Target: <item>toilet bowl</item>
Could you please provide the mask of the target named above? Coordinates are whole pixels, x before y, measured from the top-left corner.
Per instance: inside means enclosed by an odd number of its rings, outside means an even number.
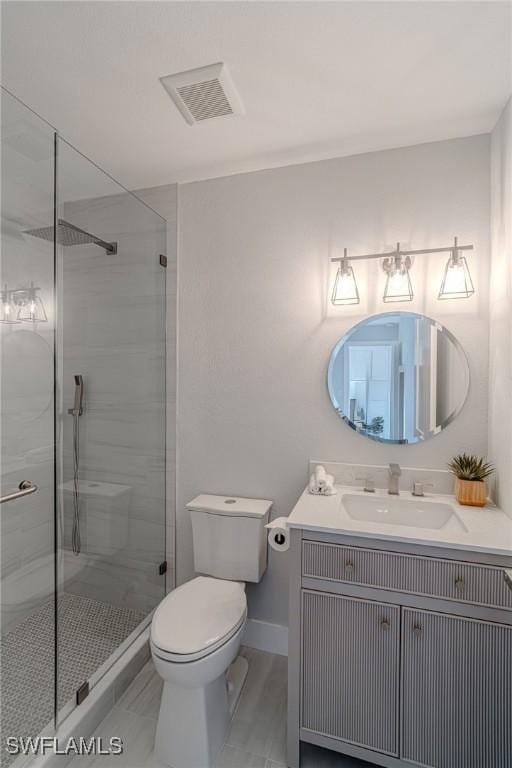
[[[246,601],[244,584],[206,577],[198,577],[179,587],[168,595],[156,610],[151,627],[151,651],[156,671],[164,681],[164,686],[155,743],[155,753],[158,760],[173,768],[207,768],[212,764],[226,737],[231,717],[247,673],[247,662],[241,658],[232,666],[238,653],[246,621]]]
[[[263,500],[201,495],[187,505],[192,517],[195,570],[201,575],[178,587],[166,596],[156,609],[152,619],[150,645],[155,669],[164,682],[155,742],[155,755],[160,764],[174,768],[211,768],[225,741],[231,718],[247,675],[248,662],[238,654],[247,618],[246,581],[259,582],[266,568],[266,539],[264,527],[268,520],[271,502]]]

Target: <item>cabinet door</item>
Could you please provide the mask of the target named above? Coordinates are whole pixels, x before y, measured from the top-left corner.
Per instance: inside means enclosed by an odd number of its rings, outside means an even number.
[[[318,733],[393,755],[397,755],[398,688],[400,608],[392,605],[305,590],[302,594],[302,669],[301,692],[301,726]]]
[[[401,758],[416,764],[438,768],[512,768],[512,627],[504,625],[403,608],[402,629],[402,699]]]

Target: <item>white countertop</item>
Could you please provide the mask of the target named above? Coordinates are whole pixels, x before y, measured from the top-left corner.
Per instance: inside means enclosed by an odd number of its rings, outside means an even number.
[[[373,494],[368,494],[355,487],[336,485],[337,495],[328,496],[312,495],[305,489],[288,518],[288,527],[319,532],[429,545],[503,555],[512,556],[512,519],[493,504],[482,508],[460,505],[453,496],[438,494],[425,494],[424,498],[415,497],[409,492],[401,492],[399,499],[414,502],[423,505],[434,502],[452,505],[454,516],[441,528],[433,529],[361,520],[350,517],[343,504],[343,496],[347,494],[382,500],[382,507],[390,498],[386,490],[378,490]]]

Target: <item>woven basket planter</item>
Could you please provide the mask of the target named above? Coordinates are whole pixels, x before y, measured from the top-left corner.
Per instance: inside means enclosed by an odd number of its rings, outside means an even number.
[[[466,505],[480,507],[485,507],[487,500],[487,486],[485,481],[480,481],[464,480],[457,478],[455,480],[455,492],[457,500],[461,505]]]

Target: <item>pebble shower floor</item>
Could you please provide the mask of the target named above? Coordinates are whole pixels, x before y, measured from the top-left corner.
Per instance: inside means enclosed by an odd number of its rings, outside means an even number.
[[[2,739],[0,766],[5,768],[15,759],[5,751],[5,739],[9,736],[36,736],[52,720],[54,713],[54,599],[47,602],[2,638],[0,648],[1,667],[0,682],[2,693],[0,724]],[[99,668],[147,615],[143,611],[120,607],[72,594],[63,594],[59,597],[58,618],[59,627],[58,642],[58,705],[59,709],[73,697],[77,688]]]

